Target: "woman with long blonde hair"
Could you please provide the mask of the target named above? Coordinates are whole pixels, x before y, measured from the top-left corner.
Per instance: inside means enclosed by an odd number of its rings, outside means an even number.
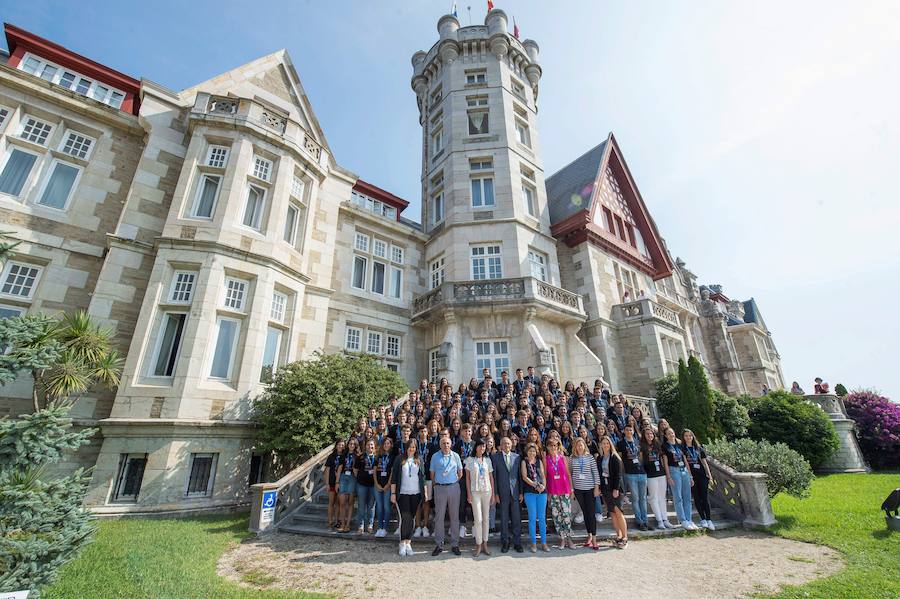
[[[623,494],[623,464],[613,443],[609,436],[605,436],[600,441],[600,455],[598,459],[598,468],[601,479],[601,491],[617,537],[613,541],[615,548],[624,549],[627,545],[627,527],[621,507]]]

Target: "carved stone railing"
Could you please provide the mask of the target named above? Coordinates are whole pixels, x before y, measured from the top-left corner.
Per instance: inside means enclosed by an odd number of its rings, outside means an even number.
[[[320,164],[323,154],[321,145],[300,124],[252,99],[212,95],[205,93],[197,93],[191,117],[202,118],[207,115],[219,119],[227,119],[234,123],[242,123],[282,138],[283,142],[293,147],[299,152],[310,156],[315,164]]]
[[[613,319],[622,322],[652,318],[658,319],[677,327],[682,328],[676,312],[648,298],[644,298],[629,302],[617,305],[613,307]]]
[[[745,527],[770,527],[777,522],[774,515],[766,484],[768,476],[764,473],[738,472],[710,457],[708,461],[713,480],[709,496],[711,504],[721,509],[732,519],[740,521]]]
[[[839,446],[836,452],[817,468],[818,472],[837,473],[868,472],[870,469],[859,446],[855,421],[848,416],[846,408],[842,398],[833,394],[815,394],[804,396],[805,400],[820,407],[829,417],[833,425],[839,441]]]
[[[845,405],[841,397],[831,394],[815,394],[805,396],[806,400],[817,405],[827,414],[847,418],[847,413]]]
[[[655,422],[659,420],[659,415],[657,406],[657,402],[655,398],[632,395],[626,395],[624,396],[628,404],[633,407],[640,407],[644,415],[649,417]]]
[[[412,306],[414,318],[442,305],[465,305],[509,301],[524,302],[533,301],[552,306],[580,317],[585,316],[581,296],[549,284],[533,277],[522,278],[452,282],[445,282],[439,287],[423,295],[414,298]]]

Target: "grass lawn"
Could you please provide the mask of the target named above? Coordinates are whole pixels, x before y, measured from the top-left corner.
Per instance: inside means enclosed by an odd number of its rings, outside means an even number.
[[[155,599],[196,599],[203,598],[242,599],[308,599],[325,596],[296,592],[252,589],[239,586],[216,575],[216,561],[229,547],[248,536],[246,514],[175,519],[126,519],[101,521],[94,541],[72,562],[63,567],[57,583],[45,591],[44,599],[66,599],[79,598],[102,599],[150,598]],[[245,582],[258,585],[269,584],[272,580],[263,568],[249,568],[243,575]]]
[[[900,487],[900,472],[873,474],[841,474],[818,477],[813,483],[811,497],[801,500],[782,494],[773,499],[773,508],[779,524],[773,529],[774,533],[787,538],[827,545],[842,552],[847,562],[847,568],[834,576],[797,587],[786,587],[777,597],[877,598],[894,599],[900,597],[900,533],[887,531],[880,505],[892,489]]]

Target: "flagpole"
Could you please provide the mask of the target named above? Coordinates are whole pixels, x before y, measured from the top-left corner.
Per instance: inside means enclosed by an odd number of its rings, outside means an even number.
[[[469,19],[469,24],[471,27],[472,22],[471,17],[471,6],[467,6],[468,15]]]

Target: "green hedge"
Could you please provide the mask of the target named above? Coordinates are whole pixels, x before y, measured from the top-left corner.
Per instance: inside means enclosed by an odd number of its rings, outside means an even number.
[[[784,492],[799,498],[807,497],[814,476],[809,463],[801,454],[782,443],[772,444],[766,441],[756,441],[749,439],[739,439],[735,441],[728,441],[720,439],[707,444],[705,449],[709,455],[739,472],[761,472],[768,475],[767,488],[769,496],[773,497],[779,493]]]
[[[755,400],[750,405],[749,414],[751,422],[748,432],[751,438],[757,440],[766,440],[773,443],[783,443],[802,454],[814,469],[823,465],[839,447],[839,440],[830,418],[821,408],[785,391],[774,391]]]

